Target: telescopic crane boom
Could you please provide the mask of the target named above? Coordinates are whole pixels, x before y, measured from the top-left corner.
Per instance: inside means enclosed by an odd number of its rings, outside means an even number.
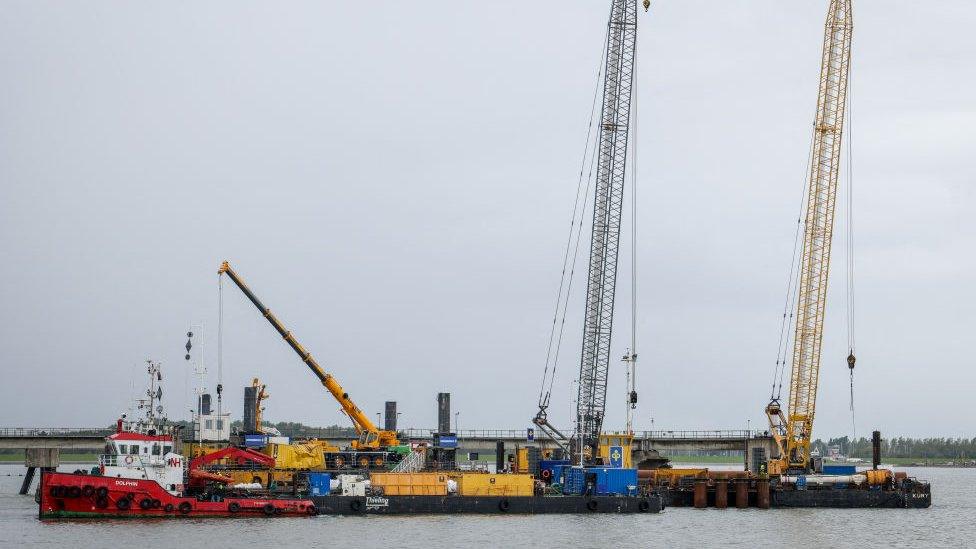
[[[792,357],[789,408],[785,414],[775,396],[765,409],[781,456],[769,462],[769,474],[779,474],[794,469],[808,469],[821,356],[824,316],[838,178],[841,158],[841,141],[844,122],[853,29],[851,0],[830,0],[823,45],[822,62],[807,195]],[[853,353],[847,360],[853,369]]]
[[[346,415],[351,419],[360,439],[352,444],[357,449],[372,448],[382,448],[400,445],[395,431],[379,430],[350,398],[348,394],[332,375],[325,372],[312,356],[294,337],[268,308],[260,301],[225,260],[218,270],[218,275],[226,274],[255,306],[302,360],[337,401]]]

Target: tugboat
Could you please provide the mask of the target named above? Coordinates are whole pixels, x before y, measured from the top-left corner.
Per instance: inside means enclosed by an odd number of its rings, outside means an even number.
[[[162,378],[158,364],[148,360],[149,388],[145,399],[139,401],[139,409],[145,410],[145,417],[132,421],[123,414],[117,421],[116,432],[106,437],[106,454],[99,457],[99,465],[87,473],[79,470],[73,473],[42,472],[38,495],[39,518],[179,517],[317,515],[318,511],[312,500],[275,497],[256,497],[227,486],[233,479],[188,467],[186,458],[177,452],[178,428],[168,425],[162,415],[163,407],[158,405],[163,392],[157,384]]]

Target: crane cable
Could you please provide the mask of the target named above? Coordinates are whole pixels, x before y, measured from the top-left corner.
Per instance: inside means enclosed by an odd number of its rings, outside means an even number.
[[[847,358],[850,380],[850,406],[852,433],[852,440],[856,440],[856,428],[854,398],[854,371],[856,359],[855,352],[855,289],[854,285],[855,267],[854,240],[853,172],[853,63],[849,68],[849,77],[847,99],[847,123],[848,127],[847,154],[847,208],[846,231],[846,292],[847,296],[846,315],[847,331],[849,354]]]
[[[217,404],[218,418],[222,418],[222,353],[223,331],[223,276],[218,273],[218,330],[217,353]]]
[[[564,254],[564,258],[547,351],[545,367],[540,388],[539,401],[540,409],[548,406],[555,377],[564,329],[570,294],[577,261],[581,236],[593,173],[595,155],[599,133],[596,134],[591,147],[591,137],[594,137],[594,121],[603,68],[607,40],[605,38],[596,79],[583,155],[581,161],[575,201]],[[584,190],[584,174],[587,170],[587,159],[589,159],[589,169]],[[573,249],[572,263],[569,261],[570,249]],[[567,277],[567,264],[570,269]],[[574,242],[574,226],[576,230]]]
[[[770,400],[780,400],[783,380],[792,340],[791,329],[797,305],[796,296],[799,290],[799,281],[802,259],[799,253],[801,249],[804,235],[804,214],[807,197],[808,176],[810,171],[813,155],[814,138],[811,133],[808,144],[808,154],[800,187],[800,206],[795,228],[794,243],[787,284],[787,290],[783,309],[779,339],[777,349],[776,365],[772,382]]]

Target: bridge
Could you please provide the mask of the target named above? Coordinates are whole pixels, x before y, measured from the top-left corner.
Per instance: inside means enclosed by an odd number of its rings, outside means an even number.
[[[767,456],[774,455],[775,444],[768,433],[748,430],[654,430],[634,432],[634,450],[647,452],[656,451],[666,455],[670,454],[715,451],[742,452],[743,464],[748,468],[748,458],[754,448],[763,448]],[[84,453],[100,453],[104,446],[104,437],[115,431],[110,428],[74,428],[0,427],[0,449],[54,449]],[[546,444],[544,437],[532,437],[527,429],[474,429],[458,431],[457,435],[460,452],[494,453],[496,441],[502,441],[509,447],[517,445]],[[351,429],[306,429],[299,432],[286,432],[281,435],[293,438],[317,438],[331,441],[342,447],[356,438]],[[399,430],[401,441],[430,442],[433,429],[410,429]]]

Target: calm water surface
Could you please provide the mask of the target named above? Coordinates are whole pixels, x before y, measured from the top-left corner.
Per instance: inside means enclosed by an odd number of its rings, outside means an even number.
[[[341,517],[287,518],[268,519],[258,518],[189,520],[38,521],[33,497],[16,495],[25,470],[20,464],[1,464],[0,469],[0,547],[117,548],[180,547],[244,547],[281,549],[289,547],[433,548],[438,547],[614,547],[806,547],[811,548],[866,547],[976,547],[976,469],[903,468],[912,475],[932,481],[934,506],[926,510],[700,510],[671,507],[658,515],[502,516]],[[61,470],[74,470],[80,466],[64,465]]]

